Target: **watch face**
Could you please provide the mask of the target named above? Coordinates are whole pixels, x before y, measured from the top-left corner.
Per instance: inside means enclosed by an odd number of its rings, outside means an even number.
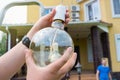
[[[30,43],[30,39],[28,37],[24,37],[22,41],[22,42],[25,46],[29,48]]]

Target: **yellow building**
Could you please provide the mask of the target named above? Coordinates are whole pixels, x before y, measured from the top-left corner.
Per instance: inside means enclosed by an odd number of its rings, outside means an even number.
[[[75,47],[75,51],[76,51],[78,55],[78,59],[80,62],[82,66],[82,73],[92,73],[96,72],[97,66],[100,64],[101,60],[102,57],[106,57],[108,60],[109,67],[111,68],[112,75],[118,80],[120,79],[120,26],[120,0],[64,0],[63,3],[68,6],[69,10],[70,10],[71,20],[67,26],[67,30],[73,39]],[[32,24],[38,20],[40,15],[39,14],[39,6],[28,6],[27,9],[27,15],[28,13],[27,19],[28,23],[32,23],[30,24],[24,25],[21,26],[25,26],[21,28],[20,29],[21,25],[17,25],[18,28],[12,25],[10,25],[11,27],[11,34],[12,34],[13,29],[17,33],[10,36],[13,36],[20,39],[25,35],[32,25],[31,24]],[[56,6],[61,3],[61,0],[39,0],[44,6],[44,14],[47,14]],[[15,41],[15,38],[13,38],[12,41]],[[4,31],[4,29],[2,28],[0,29]]]
[[[100,64],[101,58],[104,57],[108,58],[109,65],[111,69],[114,74],[119,74],[120,76],[120,26],[119,28],[120,22],[120,1],[118,0],[75,0],[64,0],[63,4],[67,5],[71,12],[71,22],[67,25],[68,31],[68,32],[72,37],[74,41],[75,45],[75,48],[79,55],[80,62],[82,66],[82,72],[91,71],[95,72],[96,71],[96,67]],[[53,8],[61,2],[61,0],[39,0],[44,4],[45,8],[45,13],[49,13],[51,10]],[[33,6],[32,7],[28,7],[28,22],[33,23],[31,22],[35,22],[38,18],[38,10],[33,10],[37,7]],[[31,14],[32,13],[35,15],[31,16]]]

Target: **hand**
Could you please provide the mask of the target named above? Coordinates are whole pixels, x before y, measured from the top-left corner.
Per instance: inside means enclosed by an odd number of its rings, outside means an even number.
[[[38,29],[39,31],[40,27],[39,26],[43,27],[41,28],[50,27],[53,20],[53,16],[54,17],[56,12],[54,8],[51,13],[44,16],[37,21],[34,26],[39,28]],[[66,16],[65,14],[66,19],[65,23],[66,25],[69,21],[69,12],[70,11],[66,10]]]
[[[34,34],[41,29],[46,27],[50,27],[53,20],[53,18],[56,12],[54,8],[51,13],[46,15],[42,17],[36,22],[32,28],[28,33],[27,36],[31,39]],[[70,20],[69,16],[69,12],[70,11],[66,10],[66,14],[65,16],[66,18],[65,23],[66,25],[69,21]]]
[[[25,58],[26,56],[27,71],[27,80],[60,80],[70,69],[71,71],[71,69],[75,63],[76,59],[76,53],[73,53],[72,48],[68,48],[65,52],[63,56],[59,59],[45,67],[40,67],[35,64],[31,55],[32,55],[32,52],[30,50],[26,50],[26,54]],[[71,55],[73,56],[70,56]]]

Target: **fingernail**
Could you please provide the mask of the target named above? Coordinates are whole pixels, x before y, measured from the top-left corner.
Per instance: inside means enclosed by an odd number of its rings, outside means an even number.
[[[75,55],[78,55],[76,54],[78,53],[74,52]]]
[[[33,51],[29,49],[25,49],[25,53],[31,53]]]
[[[70,47],[67,49],[71,52],[74,50],[72,49],[74,48]]]
[[[25,49],[24,51],[25,53],[28,52],[28,49]]]

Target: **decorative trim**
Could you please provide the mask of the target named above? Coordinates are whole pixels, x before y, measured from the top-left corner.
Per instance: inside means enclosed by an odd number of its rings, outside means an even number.
[[[98,28],[99,28],[104,31],[108,33],[109,33],[109,30],[107,26],[99,25],[98,24]]]
[[[43,8],[55,8],[55,6],[46,6]]]

